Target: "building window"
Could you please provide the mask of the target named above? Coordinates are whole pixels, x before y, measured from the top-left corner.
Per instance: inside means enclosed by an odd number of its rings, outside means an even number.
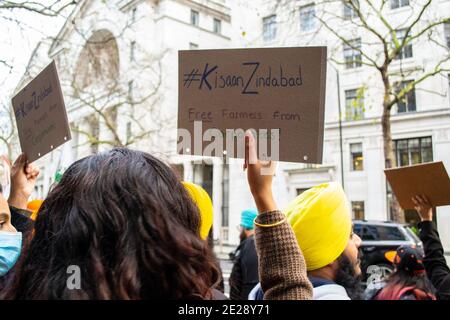
[[[131,22],[134,23],[135,23],[136,19],[136,17],[137,7],[134,7],[131,11]]]
[[[221,34],[221,20],[214,18],[213,23],[213,32],[217,34]]]
[[[315,10],[315,6],[316,5],[313,4],[300,8],[300,27],[301,31],[309,31],[314,30],[316,25]]]
[[[189,49],[192,50],[197,50],[199,48],[198,44],[194,43],[189,43]]]
[[[224,163],[223,162],[222,172],[223,176],[222,181],[222,227],[229,227],[229,168],[228,164]]]
[[[344,51],[343,49],[344,55],[345,65],[347,69],[360,67],[362,63],[360,62],[362,61],[361,54],[361,40],[362,39],[358,38],[357,39],[351,40],[348,44],[344,43]]]
[[[363,165],[363,156],[362,143],[353,143],[351,144],[350,145],[351,167],[351,171],[362,171],[364,170]]]
[[[450,47],[450,23],[445,23],[445,27],[444,25],[445,30],[444,30],[447,46],[449,49]]]
[[[395,58],[397,60],[403,59],[410,58],[413,56],[413,51],[412,44],[410,41],[409,43],[405,43],[405,44]],[[401,46],[406,34],[406,29],[396,30],[396,35],[398,42],[399,46]]]
[[[353,201],[351,202],[353,217],[353,219],[358,220],[364,220],[365,218],[364,212],[365,210],[364,205],[364,201]]]
[[[131,79],[128,83],[128,99],[131,101],[129,102],[133,101],[133,95],[134,81],[132,80]]]
[[[296,194],[297,196],[308,190],[310,188],[296,188]]]
[[[354,6],[359,9],[359,1],[357,0],[344,0],[343,7],[344,11],[343,12],[344,19],[349,20],[359,17],[358,16],[357,12],[354,8]]]
[[[98,153],[99,149],[99,138],[100,126],[99,119],[93,115],[91,115],[86,119],[87,123],[90,137],[91,137],[88,141],[90,144],[90,154],[94,154]]]
[[[191,20],[190,20],[192,25],[197,26],[199,25],[199,12],[194,10],[191,10]]]
[[[132,126],[131,122],[127,122],[126,127],[126,143],[129,144],[131,140],[132,136]]]
[[[395,166],[400,167],[423,163],[431,162],[433,161],[432,138],[430,137],[418,137],[420,138],[415,138],[394,140]],[[387,191],[388,209],[392,220],[393,217],[393,202],[395,198],[391,186],[387,182]],[[417,222],[418,213],[414,210],[404,210],[406,223],[412,223]]]
[[[390,5],[391,9],[395,9],[409,5],[409,0],[390,0]]]
[[[346,119],[348,121],[356,120],[360,120],[364,118],[364,93],[362,88],[358,89],[348,90],[345,91]]]
[[[277,28],[276,15],[274,15],[263,18],[263,39],[265,42],[269,42],[275,40],[277,31]]]
[[[416,106],[415,89],[416,88],[412,87],[409,92],[404,95],[402,99],[397,103],[397,113],[415,112],[416,110]],[[400,93],[403,89],[409,85],[413,81],[404,81],[396,84],[395,87],[396,94]]]
[[[420,137],[422,138],[403,139],[394,141],[395,146],[396,164],[399,167],[412,165],[422,163],[433,162],[432,137]]]
[[[135,61],[135,52],[136,42],[134,41],[132,41],[130,45],[130,60],[131,62]]]
[[[448,74],[448,94],[450,100],[450,74]]]

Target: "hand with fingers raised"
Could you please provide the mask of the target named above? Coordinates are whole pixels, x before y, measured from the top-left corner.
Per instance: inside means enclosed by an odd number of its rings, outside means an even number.
[[[247,170],[247,178],[249,186],[259,212],[260,213],[272,211],[277,209],[272,192],[272,184],[273,178],[276,168],[276,162],[272,161],[264,162],[258,159],[256,147],[256,140],[251,131],[248,130],[245,135],[245,153],[244,170]]]
[[[421,221],[432,221],[433,215],[432,205],[428,199],[425,195],[415,195],[412,199],[413,202],[415,206],[415,210],[418,212],[421,219]]]
[[[26,210],[28,200],[34,190],[37,178],[40,172],[38,168],[33,164],[28,164],[25,154],[21,154],[16,160],[12,166],[9,160],[8,162],[11,167],[11,190],[10,195],[8,201],[9,205],[21,209]]]

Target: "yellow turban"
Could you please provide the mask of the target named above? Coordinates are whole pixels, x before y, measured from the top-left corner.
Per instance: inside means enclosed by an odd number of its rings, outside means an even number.
[[[200,212],[201,217],[200,230],[200,236],[203,240],[207,238],[213,223],[213,207],[212,202],[207,192],[201,187],[195,184],[188,182],[183,181],[183,184],[190,194],[192,198],[198,207]]]
[[[285,211],[288,220],[293,229],[299,245],[304,255],[308,271],[319,269],[335,261],[344,251],[348,243],[352,228],[352,224],[350,210],[346,196],[340,184],[335,182],[330,183],[325,183],[314,187],[304,192],[295,198],[288,206]]]

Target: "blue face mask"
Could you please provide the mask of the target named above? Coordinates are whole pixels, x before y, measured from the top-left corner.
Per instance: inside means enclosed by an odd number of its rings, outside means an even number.
[[[11,233],[13,232],[4,232],[0,231],[0,276],[5,275],[15,264],[20,256],[22,244],[22,232]]]

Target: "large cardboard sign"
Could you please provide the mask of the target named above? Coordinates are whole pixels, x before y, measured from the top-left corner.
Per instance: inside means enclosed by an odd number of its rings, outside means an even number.
[[[322,163],[327,49],[323,47],[295,47],[291,48],[226,49],[220,50],[192,50],[179,52],[179,96],[178,125],[180,142],[180,130],[189,131],[195,141],[190,148],[177,148],[180,154],[208,155],[205,151],[213,140],[206,132],[211,129],[216,128],[225,136],[223,142],[223,154],[237,159],[244,156],[229,145],[228,134],[233,129],[255,129],[261,146],[262,139],[266,139],[268,148],[264,158],[291,162]],[[279,159],[272,158],[273,149],[268,140],[279,142]],[[212,156],[224,156],[219,153]],[[274,129],[280,130],[276,135]]]
[[[20,143],[23,152],[26,154],[28,162],[33,162],[71,139],[71,135],[65,106],[56,67],[54,60],[34,79],[13,97],[12,103],[16,120]]]
[[[414,209],[414,205],[411,199],[414,195],[425,195],[434,207],[448,205],[450,205],[450,179],[442,162],[434,162],[390,169],[385,170],[386,176],[400,205],[404,209]]]

